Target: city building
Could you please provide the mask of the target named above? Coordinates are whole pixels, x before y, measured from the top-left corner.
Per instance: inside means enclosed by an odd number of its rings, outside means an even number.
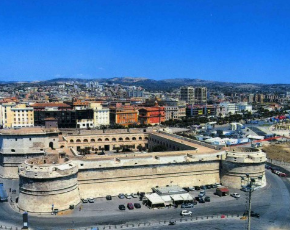
[[[194,103],[197,104],[206,104],[207,102],[207,88],[205,87],[195,87],[194,90]]]
[[[186,103],[190,104],[194,104],[195,102],[195,95],[194,90],[195,90],[194,88],[189,86],[184,86],[186,87],[181,87],[180,92],[180,99],[184,101],[186,101]]]
[[[139,120],[140,124],[146,124],[151,125],[160,124],[166,120],[165,115],[165,109],[163,106],[159,106],[156,104],[155,106],[151,107],[144,107],[140,109],[139,110]],[[173,115],[174,117],[174,114]]]
[[[216,116],[217,107],[214,105],[188,105],[186,108],[186,117],[190,117],[207,116]]]
[[[127,126],[131,124],[137,124],[138,122],[138,110],[131,106],[125,105],[127,106],[122,106],[110,107],[110,124],[118,124],[126,127]]]
[[[94,127],[106,126],[110,125],[110,109],[105,107],[103,107],[101,103],[90,103],[89,106],[89,108],[93,109],[94,113],[93,124]]]
[[[30,127],[34,126],[34,117],[33,108],[29,107],[28,106],[27,108],[25,104],[17,104],[14,102],[10,102],[8,103],[4,103],[0,105],[1,115],[1,126],[4,128],[25,127]]]

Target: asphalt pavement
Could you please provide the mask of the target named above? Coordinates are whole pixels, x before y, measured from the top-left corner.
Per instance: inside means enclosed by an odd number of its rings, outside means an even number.
[[[168,229],[163,226],[158,226],[159,221],[168,221],[176,218],[180,218],[180,208],[160,209],[159,210],[149,209],[144,206],[139,210],[134,210],[118,211],[118,204],[130,202],[127,200],[121,200],[115,197],[110,201],[105,201],[104,198],[99,199],[93,204],[83,204],[80,212],[77,206],[73,213],[64,216],[58,215],[54,216],[50,215],[29,215],[29,224],[32,229],[46,230],[47,229],[75,229],[83,227],[114,225],[118,225],[132,223],[136,224],[141,223],[151,223],[156,225],[143,229]],[[261,227],[276,226],[290,229],[290,212],[289,214],[290,201],[289,197],[290,185],[288,178],[281,178],[267,171],[267,186],[258,190],[253,193],[253,202],[252,209],[261,215],[259,221],[253,219],[253,226],[260,226],[261,229],[267,229]],[[229,197],[217,197],[209,194],[215,190],[207,190],[207,195],[212,196],[212,202],[203,204],[198,204],[192,209],[193,213],[193,217],[198,216],[202,216],[236,214],[243,214],[246,204],[246,193],[240,192],[242,198],[236,199]],[[10,207],[9,203],[0,203],[0,221],[8,226],[22,226],[22,218],[21,214],[16,212]],[[215,227],[219,222],[221,229],[235,229],[230,227],[232,222],[237,222],[238,225],[244,225],[243,221],[226,220],[224,223],[220,220],[212,221],[212,220],[207,223],[200,222],[200,226],[209,226],[211,221]],[[191,229],[199,224],[195,223],[182,223],[183,227],[177,226],[169,226],[173,229]],[[228,227],[223,225],[226,222],[230,223]],[[199,192],[193,192],[195,196]],[[233,193],[235,190],[231,190]]]

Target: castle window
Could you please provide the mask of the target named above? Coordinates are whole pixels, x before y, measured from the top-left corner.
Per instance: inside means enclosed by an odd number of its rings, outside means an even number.
[[[11,152],[15,152],[15,149],[11,149]]]

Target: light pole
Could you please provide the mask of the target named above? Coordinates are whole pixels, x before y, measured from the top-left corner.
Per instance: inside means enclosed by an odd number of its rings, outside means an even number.
[[[262,180],[262,176],[254,177],[250,177],[249,174],[246,174],[246,179],[243,177],[241,177],[241,180],[247,182],[247,185],[245,187],[246,190],[244,190],[249,192],[248,209],[248,214],[247,212],[248,217],[247,230],[250,230],[251,228],[251,212],[252,212],[251,208],[252,192],[254,191],[253,186],[256,185],[257,182],[256,181],[257,179],[261,181]]]

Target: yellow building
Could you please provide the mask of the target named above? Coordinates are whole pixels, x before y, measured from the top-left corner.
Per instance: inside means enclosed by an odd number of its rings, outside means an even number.
[[[8,103],[3,103],[1,106],[1,124],[3,128],[25,127],[33,127],[34,125],[34,113],[33,108],[29,107],[28,106],[27,108],[25,104],[20,104],[16,105],[16,103],[12,102]]]

